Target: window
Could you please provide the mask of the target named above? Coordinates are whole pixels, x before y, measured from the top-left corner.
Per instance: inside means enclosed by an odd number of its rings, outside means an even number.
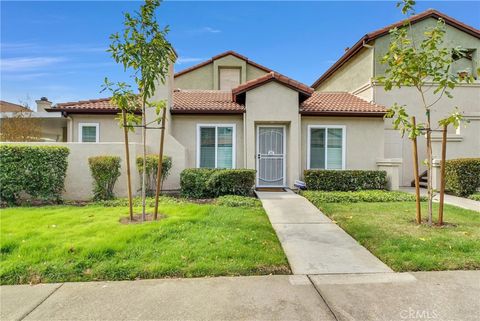
[[[235,125],[226,124],[216,125],[205,124],[205,125],[197,125],[197,167],[206,168],[235,168]]]
[[[345,144],[346,140],[345,133],[345,126],[334,126],[313,125],[308,126],[307,141],[308,146],[307,149],[307,169],[345,169]]]
[[[240,74],[241,68],[219,68],[219,89],[222,90],[230,90],[240,85],[240,79],[241,75]]]
[[[99,124],[97,123],[79,123],[79,127],[78,140],[80,142],[86,142],[84,143],[91,142],[98,143],[99,141]]]

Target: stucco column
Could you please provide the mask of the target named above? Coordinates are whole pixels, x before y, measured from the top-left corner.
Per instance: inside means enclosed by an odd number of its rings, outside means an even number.
[[[400,185],[400,167],[402,163],[402,159],[396,158],[392,158],[388,159],[377,159],[376,163],[378,170],[382,170],[386,171],[387,175],[388,184],[387,186],[389,190],[398,190]]]

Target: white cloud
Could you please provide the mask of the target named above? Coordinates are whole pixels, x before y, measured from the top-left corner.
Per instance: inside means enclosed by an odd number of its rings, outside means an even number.
[[[205,27],[201,29],[201,31],[209,33],[220,33],[221,31],[222,30],[211,28],[213,27]]]
[[[29,42],[12,42],[10,43],[1,43],[0,45],[3,53],[4,52],[16,53],[20,52],[37,53],[46,52],[79,53],[85,53],[106,52],[109,46],[102,45],[77,43],[73,44],[55,44],[51,45],[41,44]]]
[[[176,62],[176,63],[180,65],[182,64],[198,62],[205,60],[205,58],[191,57],[179,57]]]
[[[35,69],[37,68],[49,66],[60,62],[65,61],[65,58],[59,57],[17,57],[15,58],[4,58],[0,59],[0,70],[3,72],[15,72]]]

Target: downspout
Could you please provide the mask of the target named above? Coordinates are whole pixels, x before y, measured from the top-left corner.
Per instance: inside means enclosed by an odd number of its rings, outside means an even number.
[[[243,114],[243,159],[244,165],[243,163],[243,168],[247,168],[247,137],[246,139],[247,134],[246,115],[246,109],[245,107],[245,111]]]
[[[375,46],[370,45],[366,43],[366,40],[363,40],[363,47],[370,49],[372,49],[373,53],[372,54],[373,59],[372,64],[372,78],[375,77]],[[374,82],[371,78],[370,83],[371,81],[372,91],[372,102],[375,102],[375,89]]]
[[[73,142],[73,120],[70,116],[66,116],[67,122],[67,143],[72,142]]]

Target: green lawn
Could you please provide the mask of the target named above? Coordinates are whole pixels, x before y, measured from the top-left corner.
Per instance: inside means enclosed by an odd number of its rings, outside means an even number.
[[[347,232],[395,271],[423,271],[469,269],[480,269],[480,213],[451,206],[445,205],[445,222],[456,225],[443,228],[432,228],[425,225],[420,226],[414,225],[415,211],[415,202],[361,203],[331,203],[317,204],[325,214],[335,221]],[[422,215],[426,217],[426,206],[424,202]],[[437,208],[435,204],[435,215]]]
[[[102,280],[120,280],[142,278],[175,277],[193,277],[227,275],[286,274],[290,271],[285,255],[262,207],[246,207],[240,208],[212,205],[203,205],[166,200],[160,209],[167,217],[161,221],[138,224],[119,224],[119,218],[128,215],[127,207],[105,207],[98,205],[90,205],[82,207],[71,206],[23,207],[2,209],[0,214],[1,224],[1,257],[0,276],[2,284]]]

